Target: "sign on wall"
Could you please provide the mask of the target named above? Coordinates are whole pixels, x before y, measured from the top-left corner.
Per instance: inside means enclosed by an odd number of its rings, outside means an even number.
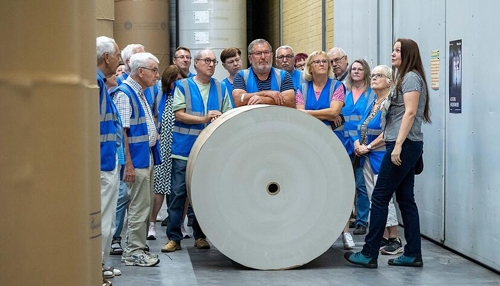
[[[462,66],[461,62],[462,54],[462,39],[458,40],[450,41],[449,48],[449,113],[462,113]]]

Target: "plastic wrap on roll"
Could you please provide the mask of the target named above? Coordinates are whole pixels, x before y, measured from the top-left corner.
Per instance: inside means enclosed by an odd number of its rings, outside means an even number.
[[[354,197],[354,179],[350,160],[342,144],[330,128],[316,118],[291,108],[262,105],[241,107],[228,112],[206,127],[196,141],[190,154],[187,167],[187,180],[189,195],[198,220],[207,237],[220,252],[236,262],[248,267],[265,270],[294,268],[307,263],[326,252],[340,235],[350,215]]]

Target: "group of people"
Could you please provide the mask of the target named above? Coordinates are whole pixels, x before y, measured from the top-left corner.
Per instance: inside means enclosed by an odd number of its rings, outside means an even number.
[[[403,252],[402,241],[396,237],[398,221],[392,197],[395,192],[405,227],[406,244],[403,256],[388,261],[390,265],[422,266],[418,212],[413,196],[415,163],[422,153],[423,139],[421,128],[422,122],[430,122],[427,85],[417,44],[409,39],[399,39],[395,42],[392,57],[392,68],[382,65],[371,70],[367,62],[361,58],[349,64],[347,54],[340,48],[295,55],[292,46],[281,46],[274,53],[269,42],[263,39],[253,40],[248,47],[249,68],[243,69],[240,48],[228,48],[221,51],[220,60],[230,76],[220,81],[213,77],[218,61],[213,50],[201,50],[192,57],[189,48],[180,47],[176,50],[172,64],[165,69],[160,76],[158,59],[139,44],[128,45],[121,53],[114,39],[102,36],[97,38],[97,79],[100,90],[101,192],[103,285],[112,285],[107,279],[122,273],[107,264],[108,254],[121,254],[125,265],[154,266],[160,262],[158,255],[150,252],[145,238],[155,236],[154,227],[157,215],[165,199],[168,207],[167,240],[161,252],[172,252],[182,249],[181,242],[187,235],[183,229],[183,223],[186,213],[193,230],[194,246],[200,249],[211,248],[187,200],[185,176],[188,157],[195,140],[205,127],[229,109],[252,104],[269,104],[295,108],[319,119],[337,135],[351,158],[356,185],[354,234],[366,234],[364,249],[357,253],[347,252],[344,257],[350,262],[372,268],[377,266],[377,257],[382,246],[382,254],[395,254]],[[351,249],[355,246],[347,223],[342,236],[345,249]],[[128,211],[127,236],[124,249],[120,248],[125,211]],[[190,66],[193,61],[195,73],[191,73]],[[277,64],[273,68],[273,54]]]

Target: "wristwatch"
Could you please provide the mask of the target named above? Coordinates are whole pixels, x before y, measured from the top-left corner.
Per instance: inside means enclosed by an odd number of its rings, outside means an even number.
[[[373,145],[369,144],[368,143],[367,148],[370,152],[372,150],[372,146]]]

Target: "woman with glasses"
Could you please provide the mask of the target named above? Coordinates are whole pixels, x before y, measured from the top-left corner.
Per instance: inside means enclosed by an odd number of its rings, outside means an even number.
[[[155,224],[157,216],[166,195],[170,195],[172,162],[171,155],[172,135],[173,123],[175,119],[172,108],[173,104],[174,83],[180,79],[187,78],[185,72],[175,65],[171,65],[164,70],[161,80],[162,86],[162,95],[159,102],[155,102],[155,109],[158,122],[160,139],[160,144],[161,164],[154,166],[154,193],[152,211],[150,215],[150,223],[148,231],[148,239],[152,240],[156,239],[156,233]],[[168,207],[168,198],[166,203]]]
[[[430,115],[428,87],[418,46],[412,39],[400,39],[395,42],[391,56],[392,65],[396,72],[394,92],[390,96],[390,102],[382,106],[382,125],[384,129],[383,138],[386,145],[386,152],[381,162],[378,178],[373,193],[369,229],[362,251],[356,253],[348,252],[344,254],[345,259],[354,264],[361,265],[368,268],[376,268],[378,256],[388,214],[388,205],[395,192],[403,221],[406,243],[403,254],[395,259],[389,259],[388,264],[394,266],[423,267],[418,209],[414,197],[414,187],[415,165],[423,150],[423,135],[421,129],[423,122],[430,123]]]
[[[362,168],[360,164],[360,157],[355,154],[353,145],[354,141],[353,139],[357,134],[357,128],[359,121],[366,111],[370,102],[374,99],[375,94],[370,87],[370,68],[367,62],[363,59],[356,59],[347,70],[346,84],[347,92],[342,110],[342,113],[345,119],[345,123],[342,129],[344,136],[340,138],[352,162],[356,185],[355,186],[356,191],[355,206],[354,210],[356,215],[351,218],[354,228],[353,235],[365,235],[368,224],[368,218],[370,205],[365,184]],[[349,237],[346,237],[345,241],[349,242]],[[344,233],[348,233],[347,229]]]
[[[231,103],[231,105],[234,109],[235,105],[232,96],[234,77],[237,72],[242,69],[241,54],[240,49],[235,47],[231,48],[227,48],[222,51],[220,56],[222,65],[228,72],[229,76],[222,81],[225,85],[227,89]]]
[[[305,65],[308,55],[304,53],[298,53],[294,58],[294,66],[297,70],[304,71],[305,67]]]
[[[296,108],[299,110],[311,115],[324,122],[339,138],[344,136],[343,131],[334,131],[338,126],[342,125],[342,121],[339,115],[344,104],[345,86],[339,81],[333,79],[333,72],[327,54],[323,51],[315,51],[307,57],[304,73],[304,78],[306,82],[299,87],[296,93]],[[344,230],[342,237],[344,244],[344,248],[349,249],[355,246],[347,224]]]
[[[393,86],[392,71],[388,66],[381,65],[374,68],[371,74],[371,89],[375,92],[376,96],[368,105],[367,110],[357,126],[357,135],[353,137],[355,154],[360,158],[360,164],[364,178],[368,199],[371,200],[373,191],[379,172],[382,159],[386,151],[382,131],[381,123],[382,107],[388,100],[388,96]],[[384,255],[393,255],[401,253],[403,249],[401,240],[397,236],[397,230],[398,222],[396,210],[392,197],[388,206],[388,216],[380,251]]]

